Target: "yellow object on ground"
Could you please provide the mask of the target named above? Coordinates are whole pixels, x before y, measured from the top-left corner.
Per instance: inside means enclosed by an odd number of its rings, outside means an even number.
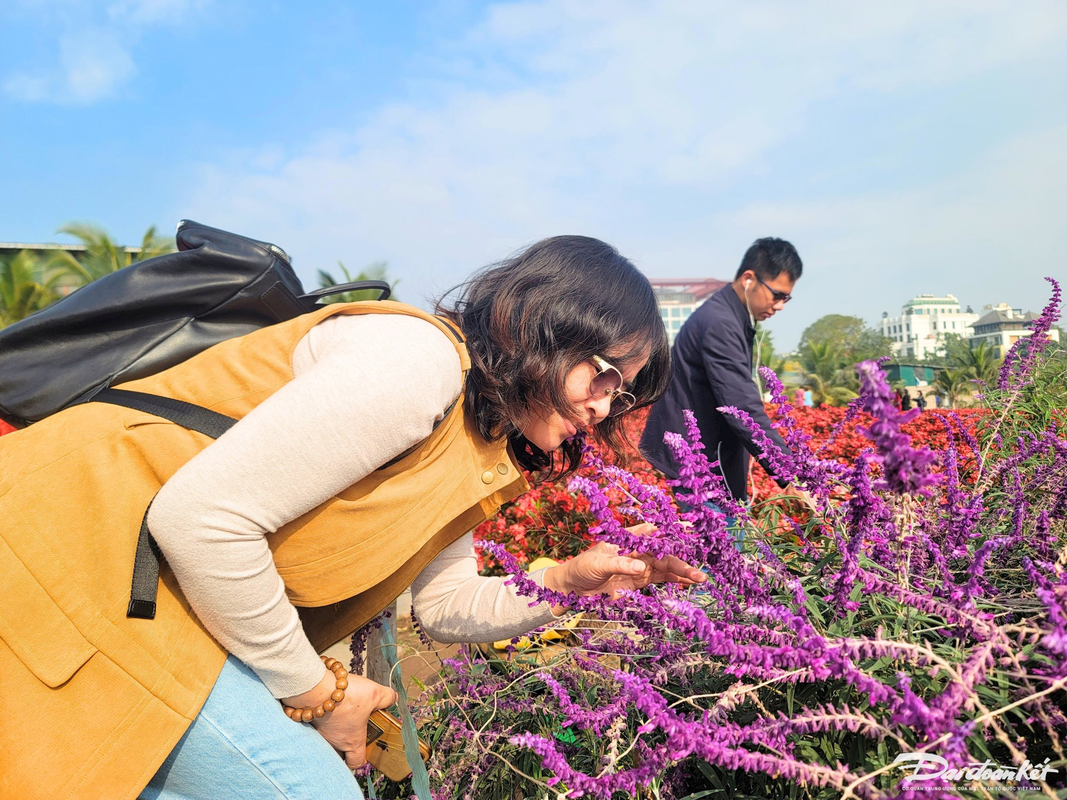
[[[574,629],[581,618],[582,614],[574,614],[566,617],[556,624],[531,638],[527,636],[520,636],[513,646],[520,651],[536,647],[541,647],[548,643],[562,640],[570,631]],[[540,557],[529,564],[527,570],[528,574],[556,565],[559,561],[546,557]],[[493,649],[500,651],[505,650],[513,644],[512,638],[493,642]]]

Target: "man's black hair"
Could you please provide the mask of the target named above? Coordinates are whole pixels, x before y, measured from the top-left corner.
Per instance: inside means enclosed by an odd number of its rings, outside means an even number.
[[[747,270],[753,270],[759,279],[771,281],[784,271],[794,283],[801,277],[803,269],[801,259],[792,244],[785,240],[772,237],[757,239],[747,250],[735,275],[735,281]]]

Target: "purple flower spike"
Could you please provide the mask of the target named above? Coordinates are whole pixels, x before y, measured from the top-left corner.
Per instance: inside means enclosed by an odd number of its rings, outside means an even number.
[[[875,443],[877,453],[871,458],[883,466],[883,477],[876,487],[900,494],[918,494],[929,497],[929,488],[937,483],[937,477],[929,471],[936,458],[934,452],[927,447],[911,448],[911,437],[901,432],[901,426],[915,418],[921,412],[917,408],[903,413],[898,410],[884,373],[875,361],[866,361],[856,365],[860,378],[863,407],[875,420],[868,428],[859,427],[860,431]]]
[[[1052,296],[1040,315],[1031,325],[1032,334],[1028,337],[1020,337],[1005,355],[998,377],[997,389],[1006,390],[1014,386],[1018,388],[1028,383],[1032,372],[1038,358],[1051,341],[1050,334],[1052,326],[1060,317],[1061,293],[1060,284],[1052,277],[1045,278],[1053,287]]]

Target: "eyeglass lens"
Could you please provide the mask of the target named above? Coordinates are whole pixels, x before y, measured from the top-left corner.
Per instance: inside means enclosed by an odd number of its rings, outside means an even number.
[[[612,400],[609,415],[613,416],[622,413],[632,407],[635,401],[634,397],[629,393],[622,391],[623,382],[621,374],[614,368],[610,368],[598,373],[593,379],[590,386],[590,392],[593,397],[611,396]]]

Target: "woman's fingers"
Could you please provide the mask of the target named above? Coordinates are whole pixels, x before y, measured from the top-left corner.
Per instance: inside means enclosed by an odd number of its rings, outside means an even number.
[[[351,769],[356,769],[363,766],[366,762],[366,747],[365,730],[368,726],[364,725],[364,735],[356,747],[345,752],[345,763]],[[389,687],[379,685],[378,697],[373,708],[380,709],[386,709],[398,702],[399,697],[397,692]]]
[[[344,758],[346,765],[350,770],[355,770],[365,765],[366,761],[366,745],[365,741],[356,748],[357,749],[346,751]]]
[[[603,571],[609,576],[613,575],[636,576],[640,575],[646,571],[647,567],[645,562],[641,559],[627,556],[618,556],[616,555],[605,558],[602,564]]]
[[[664,558],[656,558],[648,554],[633,554],[634,559],[640,559],[648,565],[647,583],[676,583],[687,585],[705,582],[708,578],[702,571],[691,566],[675,556],[668,556]]]
[[[397,693],[391,688],[357,675],[350,674],[346,676],[347,686],[339,687],[345,690],[345,696],[324,717],[313,720],[313,724],[320,734],[342,755],[347,766],[353,770],[361,766],[366,762],[366,738],[369,718],[376,709],[385,709],[397,701]]]
[[[618,545],[603,542],[599,542],[589,549],[589,552],[604,553],[611,555],[617,555],[620,549]]]
[[[665,559],[661,559],[663,565],[662,569],[668,574],[668,579],[677,578],[682,580],[672,580],[669,582],[680,582],[685,579],[691,583],[698,583],[707,581],[707,575],[700,570],[693,567],[675,556],[669,556]]]
[[[566,581],[562,588],[584,593],[601,593],[617,598],[621,592],[638,590],[652,583],[672,583],[688,586],[706,581],[708,576],[673,555],[659,559],[647,553],[618,554],[618,546],[599,543],[566,564]]]

